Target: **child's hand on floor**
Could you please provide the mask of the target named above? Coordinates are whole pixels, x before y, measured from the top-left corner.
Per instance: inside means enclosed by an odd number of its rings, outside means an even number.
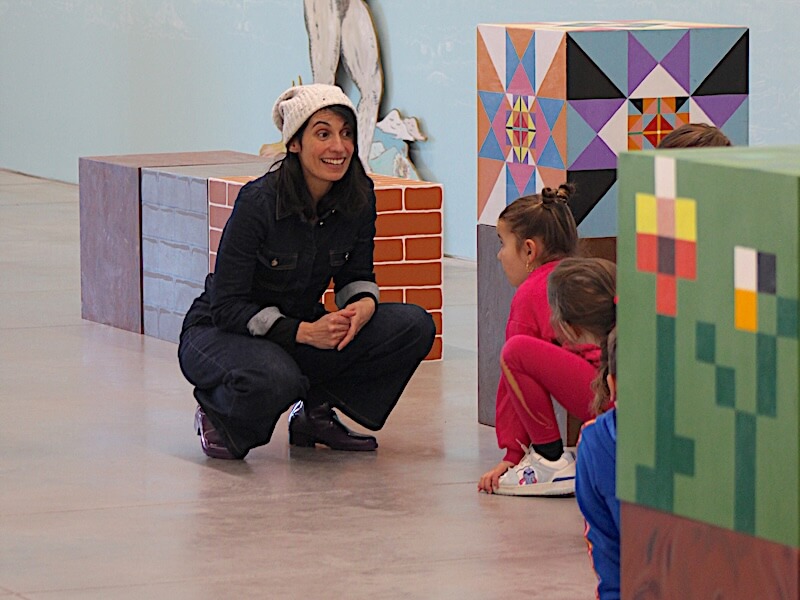
[[[491,495],[499,486],[499,478],[510,468],[515,464],[508,461],[501,461],[497,466],[483,474],[478,483],[478,492],[483,491]]]

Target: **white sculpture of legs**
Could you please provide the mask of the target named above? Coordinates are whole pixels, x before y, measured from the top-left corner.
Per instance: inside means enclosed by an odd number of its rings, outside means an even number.
[[[359,156],[366,170],[370,170],[368,160],[383,89],[383,78],[377,37],[369,9],[363,0],[304,0],[305,19],[308,35],[312,74],[315,83],[334,84],[340,57],[345,69],[360,93],[357,109]]]

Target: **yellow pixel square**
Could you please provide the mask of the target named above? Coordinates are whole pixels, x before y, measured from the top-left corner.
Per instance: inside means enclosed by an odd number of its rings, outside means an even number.
[[[696,201],[692,199],[682,198],[678,198],[675,202],[676,232],[676,239],[695,242],[697,241]]]
[[[658,235],[657,220],[657,205],[655,196],[650,194],[636,193],[636,233]]]

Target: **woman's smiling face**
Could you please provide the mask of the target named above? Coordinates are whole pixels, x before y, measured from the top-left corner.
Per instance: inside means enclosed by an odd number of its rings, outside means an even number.
[[[335,182],[341,179],[347,171],[354,154],[355,146],[354,133],[344,118],[331,109],[322,108],[311,116],[300,138],[296,138],[289,143],[288,150],[297,154],[302,168],[306,183],[313,199],[317,201],[327,193]]]

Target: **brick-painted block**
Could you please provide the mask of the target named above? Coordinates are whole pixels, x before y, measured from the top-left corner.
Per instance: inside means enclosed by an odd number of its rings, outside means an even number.
[[[400,213],[379,214],[376,223],[376,236],[381,237],[390,237],[410,235],[424,235],[433,234],[442,235],[442,217],[441,212],[414,212],[406,214]]]
[[[426,360],[440,360],[443,355],[443,340],[441,336],[437,336],[434,341],[432,348],[429,352],[425,359]]]
[[[381,302],[395,302],[399,303],[406,302],[410,302],[405,298],[404,289],[391,289],[381,288],[380,290]]]
[[[374,258],[376,278],[380,289],[382,302],[405,302],[418,303],[427,310],[440,310],[442,306],[441,294],[442,228],[442,185],[433,183],[414,181],[372,174],[375,185],[377,216]],[[213,271],[221,233],[240,189],[250,179],[243,177],[224,177],[217,181],[209,181],[209,253],[208,257],[209,269]],[[437,325],[437,343],[428,358],[441,358],[441,341],[442,325],[441,312],[432,313]],[[329,290],[323,294],[322,301],[327,310],[336,310],[333,292]]]
[[[409,288],[406,292],[406,302],[416,304],[428,310],[442,309],[443,301],[441,288]]]
[[[442,284],[441,269],[441,264],[429,263],[401,263],[399,264],[383,264],[375,265],[375,269],[376,279],[379,287],[386,286],[396,287],[400,286],[405,287],[410,285],[431,286],[437,286]]]
[[[405,210],[442,210],[442,187],[410,187],[406,190],[405,199]]]
[[[442,313],[434,311],[429,311],[433,319],[434,323],[436,327],[436,331],[437,335],[442,335]]]
[[[396,188],[392,189],[375,189],[376,199],[376,208],[378,212],[395,211],[399,211],[403,209],[403,190],[400,188]]]
[[[405,259],[409,261],[430,260],[440,260],[442,256],[442,240],[440,236],[434,237],[405,238]]]
[[[374,263],[391,262],[399,262],[403,260],[405,255],[403,241],[396,238],[394,239],[376,239],[374,250]]]

